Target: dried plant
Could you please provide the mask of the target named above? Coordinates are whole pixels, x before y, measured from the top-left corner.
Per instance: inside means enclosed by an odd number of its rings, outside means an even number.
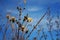
[[[6,33],[8,29],[8,28],[7,24],[9,24],[8,20],[7,23],[5,26],[5,30],[3,36],[3,40],[6,40]]]
[[[32,21],[32,18],[28,17],[28,13],[26,16],[25,15],[23,20],[21,20],[22,18],[21,19],[22,13],[22,12],[25,8],[24,6],[24,8],[17,6],[17,10],[19,11],[19,15],[18,20],[16,18],[9,15],[6,16],[6,17],[10,23],[12,30],[13,34],[15,31],[16,30],[16,31],[15,36],[11,39],[13,40],[17,39],[15,40],[24,40],[23,33],[21,37],[20,34],[19,36],[20,32],[24,33],[28,33],[28,29],[26,28],[27,24],[28,23]],[[16,28],[18,29],[15,29],[14,23],[15,24],[16,23],[18,27]],[[24,4],[26,4],[26,0],[24,0]],[[24,25],[23,25],[25,21],[26,22],[28,22]],[[21,22],[22,21],[24,22]],[[7,29],[6,28],[6,30],[7,30]],[[4,32],[4,34],[5,34],[5,33]]]
[[[54,40],[53,38],[52,31],[51,33],[53,25],[52,22],[52,18],[54,17],[51,17],[51,12],[49,6],[48,8],[47,18],[48,24],[47,22],[48,26],[49,32],[52,40]]]
[[[60,32],[59,34],[60,24],[59,22],[60,18],[57,12],[57,20],[55,20],[56,26],[57,24],[56,28],[57,28],[56,32],[57,32],[56,36],[57,36],[56,40],[59,40]]]
[[[37,23],[37,24],[33,26],[33,28],[29,34],[28,33],[29,31],[28,26],[30,25],[26,25],[31,22],[32,22],[32,17],[31,19],[27,13],[24,17],[23,15],[24,18],[22,18],[22,13],[24,9],[25,11],[26,7],[25,8],[26,4],[26,0],[23,0],[24,4],[24,8],[20,6],[17,6],[17,10],[19,11],[18,18],[18,19],[15,17],[10,15],[10,13],[9,11],[7,15],[6,16],[7,20],[7,24],[6,22],[4,33],[3,36],[3,40],[7,40],[6,37],[6,33],[8,29],[10,26],[8,26],[8,24],[11,25],[12,33],[13,33],[12,36],[12,40],[28,40],[28,39],[32,33],[35,29],[37,30],[38,34],[38,36],[33,38],[33,40],[38,40],[37,37],[40,36],[40,32],[42,32],[42,37],[41,35],[40,40],[42,40],[43,37],[45,40],[47,40],[48,35],[46,34],[45,33],[44,28],[40,27],[40,29],[38,30],[36,29],[39,23],[43,20],[43,19],[47,14],[47,18],[48,24],[47,22],[48,26],[47,24],[48,28],[47,26],[48,30],[49,34],[50,32],[51,40],[54,40],[52,33],[53,26],[52,22],[53,18],[51,15],[51,12],[49,7],[47,11],[46,12],[45,14],[44,12],[44,14],[41,18]],[[59,26],[60,28],[60,22],[59,24],[60,21],[57,21],[60,20],[59,16],[57,16],[57,18],[58,20],[55,20],[55,22],[57,26],[57,31],[55,32],[57,32],[56,36],[57,36],[56,40],[60,40],[58,36],[60,36],[60,34],[58,32]],[[25,34],[28,34],[26,38],[24,38]],[[0,30],[2,30],[2,27],[0,27]],[[1,19],[1,14],[0,17]],[[16,27],[15,25],[16,23]],[[32,26],[31,24],[30,26]],[[24,23],[25,23],[25,24],[24,25]],[[59,32],[60,32],[60,31],[59,30]],[[21,33],[23,34],[20,34]]]
[[[45,34],[44,29],[44,28],[42,28],[42,37],[41,35],[40,40],[42,40],[43,37],[45,40],[47,40],[47,34]]]

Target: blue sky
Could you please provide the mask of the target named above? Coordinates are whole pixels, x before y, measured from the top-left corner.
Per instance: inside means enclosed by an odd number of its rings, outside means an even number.
[[[26,0],[27,2],[25,7],[26,7],[26,10],[23,11],[23,15],[26,15],[28,13],[31,18],[33,18],[33,22],[32,23],[34,26],[41,17],[47,10],[48,7],[50,7],[51,13],[52,16],[56,17],[57,14],[57,11],[59,11],[59,13],[58,14],[60,15],[60,0]],[[17,16],[18,15],[18,12],[16,8],[18,6],[24,7],[23,0],[0,0],[0,14],[2,14],[3,17],[4,18],[6,17],[7,12],[11,12],[11,15],[16,17],[16,18],[19,17]],[[42,20],[41,24],[44,24],[45,25],[46,22],[46,17]],[[35,32],[32,34],[32,37],[35,36],[33,34],[36,34],[36,32]],[[3,36],[1,35],[2,33],[0,33],[0,35]],[[6,21],[3,21],[5,23]],[[3,40],[0,38],[1,40]],[[54,19],[55,19],[55,18]],[[4,19],[5,20],[5,19]],[[38,20],[37,20],[38,19]],[[2,23],[2,22],[1,22]]]

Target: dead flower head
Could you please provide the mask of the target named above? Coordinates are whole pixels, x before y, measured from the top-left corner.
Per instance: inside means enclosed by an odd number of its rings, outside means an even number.
[[[14,23],[15,21],[15,17],[11,17],[10,21]]]
[[[10,17],[10,15],[6,15],[6,18],[9,19]]]
[[[22,27],[22,31],[24,31],[25,27],[23,25]]]
[[[32,22],[32,18],[28,18],[27,21],[28,22]]]

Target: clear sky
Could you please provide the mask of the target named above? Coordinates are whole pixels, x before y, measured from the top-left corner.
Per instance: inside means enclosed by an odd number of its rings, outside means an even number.
[[[23,11],[23,15],[26,15],[28,13],[31,18],[33,18],[33,22],[32,23],[34,26],[44,13],[46,12],[48,7],[50,7],[50,10],[51,10],[51,14],[53,16],[56,17],[57,14],[59,14],[60,15],[60,0],[26,0],[27,1],[25,7],[26,7],[26,10],[25,11]],[[16,8],[18,6],[24,7],[23,0],[0,0],[0,14],[2,14],[3,18],[5,18],[6,15],[7,13],[7,12],[11,12],[11,15],[16,17],[16,18],[19,17],[17,16],[18,15],[18,12]],[[46,23],[46,17],[42,20],[41,24],[44,24],[45,27],[45,24],[44,23]],[[36,32],[34,32],[32,33],[32,37],[30,37],[30,40],[31,40],[31,38],[34,36],[35,33],[37,35]],[[2,33],[0,33],[0,35],[1,35],[0,37],[0,40],[2,40],[2,37],[1,36],[2,36]],[[56,12],[59,11],[59,13]],[[2,22],[0,22],[0,25]],[[5,19],[4,19],[5,20]],[[4,21],[5,22],[5,21]],[[55,35],[54,36],[55,36]],[[50,37],[49,38],[50,38]],[[49,40],[49,39],[48,40]]]

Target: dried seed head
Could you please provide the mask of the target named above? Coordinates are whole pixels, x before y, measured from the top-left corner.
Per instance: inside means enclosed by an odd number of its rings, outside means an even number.
[[[15,17],[12,17],[11,20],[14,24],[15,21]]]
[[[22,30],[23,29],[26,27],[22,26]]]
[[[22,27],[22,31],[24,31],[25,27],[23,25]]]
[[[10,17],[10,15],[6,15],[6,18],[9,19]]]
[[[32,18],[28,18],[27,21],[28,22],[32,22]]]
[[[23,17],[27,20],[29,18],[26,16]]]
[[[22,27],[22,32],[28,33],[28,29],[23,26]]]
[[[25,16],[24,17],[23,21],[25,21],[29,18],[26,16]]]
[[[28,29],[26,27],[24,30],[25,33],[28,33]]]

